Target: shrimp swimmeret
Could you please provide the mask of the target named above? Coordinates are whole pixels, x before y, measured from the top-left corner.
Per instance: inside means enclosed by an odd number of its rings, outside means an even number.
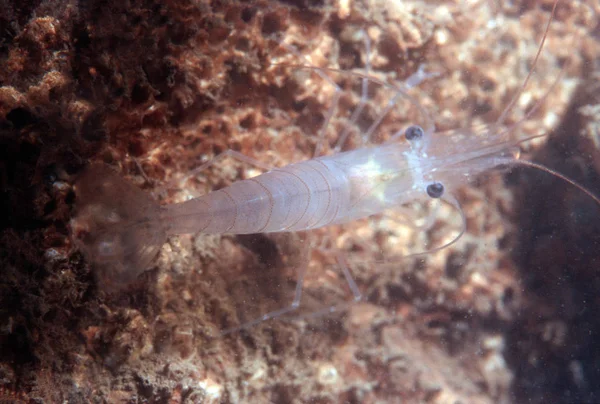
[[[412,125],[382,144],[324,156],[274,169],[252,178],[236,182],[227,187],[184,202],[161,206],[148,194],[136,188],[104,166],[92,165],[82,173],[76,185],[78,204],[78,222],[94,224],[79,230],[78,244],[98,271],[103,271],[102,282],[110,288],[122,288],[148,267],[169,236],[194,233],[219,234],[242,234],[303,231],[360,219],[416,201],[440,199],[452,205],[462,214],[460,207],[453,194],[456,189],[469,183],[474,177],[495,167],[520,164],[545,170],[579,188],[600,204],[600,199],[564,176],[531,162],[518,160],[520,140],[515,140],[512,135],[545,99],[540,100],[525,118],[509,127],[504,126],[506,118],[526,86],[543,47],[556,7],[556,1],[530,72],[519,90],[494,124],[486,128],[484,134],[475,136],[472,129],[436,134],[432,119],[407,93],[408,89],[427,75],[418,74],[403,87],[381,81],[369,75],[367,60],[366,74],[349,73],[360,78],[363,84],[363,99],[367,94],[367,83],[376,83],[394,91],[393,101],[402,96],[414,104],[425,119],[424,127]],[[241,325],[245,327],[294,310],[299,304],[305,267],[300,273],[294,301],[289,307],[268,313],[257,320]],[[361,297],[347,269],[342,269],[357,299]],[[330,69],[302,66],[324,77]],[[367,132],[367,139],[381,121],[383,116]]]

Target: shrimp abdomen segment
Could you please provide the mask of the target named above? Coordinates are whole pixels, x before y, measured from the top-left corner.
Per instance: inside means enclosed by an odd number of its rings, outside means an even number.
[[[192,200],[166,207],[163,216],[166,221],[169,234],[177,234],[198,232],[244,234],[287,231],[298,231],[321,227],[334,222],[340,212],[345,212],[350,199],[350,188],[346,174],[329,162],[316,159],[290,165],[284,168],[273,170],[253,178],[237,182],[227,187]]]

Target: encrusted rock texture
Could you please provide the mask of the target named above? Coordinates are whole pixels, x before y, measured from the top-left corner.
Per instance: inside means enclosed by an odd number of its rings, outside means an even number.
[[[197,174],[194,169],[229,148],[273,167],[311,158],[335,96],[334,82],[341,88],[339,104],[325,130],[325,152],[330,152],[343,130],[351,128],[347,148],[361,147],[357,134],[365,132],[395,93],[371,82],[364,112],[355,123],[348,119],[361,97],[361,78],[367,59],[365,36],[370,39],[370,75],[389,82],[401,82],[422,68],[433,75],[409,91],[442,131],[493,124],[526,79],[552,8],[552,1],[395,2],[380,0],[195,1],[187,0],[74,1],[4,0],[0,7],[0,401],[28,403],[423,403],[591,403],[600,401],[599,371],[600,209],[593,199],[555,176],[526,167],[486,173],[478,182],[457,192],[467,220],[467,232],[457,243],[436,253],[406,257],[449,242],[460,227],[460,214],[443,205],[429,230],[418,230],[432,206],[410,206],[401,219],[388,215],[306,234],[170,237],[148,270],[123,289],[109,289],[78,247],[76,228],[81,225],[75,181],[90,163],[101,164],[165,204],[181,201],[260,173],[259,168],[228,158]],[[528,117],[517,133],[521,138],[547,135],[525,143],[521,158],[543,164],[600,195],[600,34],[598,2],[560,2],[531,81],[507,118],[508,125]],[[289,304],[293,298],[295,269],[309,259],[300,316],[284,316],[222,337],[219,332]],[[381,123],[376,138],[425,121],[415,106],[402,100]],[[333,315],[314,315],[327,306],[353,301],[335,258],[343,255],[364,297]],[[301,66],[331,67],[342,73]]]

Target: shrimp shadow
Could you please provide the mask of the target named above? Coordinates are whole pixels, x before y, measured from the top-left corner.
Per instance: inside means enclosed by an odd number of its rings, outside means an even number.
[[[512,389],[517,402],[596,402],[600,396],[600,386],[595,382],[600,376],[600,345],[595,337],[600,331],[600,319],[596,314],[600,308],[600,301],[597,297],[600,289],[600,208],[590,197],[556,177],[544,172],[519,168],[509,178],[518,182],[516,218],[519,224],[512,255],[520,271],[524,299],[519,316],[510,326],[507,335],[508,346],[507,360],[515,375]],[[582,135],[592,119],[579,112],[582,106],[599,103],[590,91],[591,83],[584,83],[577,90],[560,126],[549,136],[546,146],[534,156],[534,160],[569,177],[597,195],[600,193],[600,150],[595,148],[590,138]]]
[[[339,277],[329,271],[322,271],[310,264],[313,257],[314,248],[310,232],[255,234],[233,236],[238,252],[245,258],[233,258],[229,264],[220,264],[218,272],[206,275],[218,279],[216,289],[220,290],[216,299],[214,293],[207,293],[213,297],[207,299],[219,302],[208,306],[211,321],[217,328],[212,336],[232,334],[253,335],[258,338],[265,332],[269,333],[288,328],[302,326],[305,332],[326,331],[335,339],[341,337],[340,319],[335,309],[348,304],[348,293],[346,281],[340,272]],[[298,306],[291,307],[296,296],[300,273],[302,273],[301,296]],[[321,263],[329,270],[333,270],[329,265],[336,265],[325,260]],[[317,254],[319,262],[325,258]],[[270,315],[283,310],[280,314]]]
[[[209,310],[218,333],[228,329],[235,329],[239,327],[239,331],[252,328],[268,323],[269,328],[276,325],[279,319],[272,321],[260,321],[256,324],[251,324],[256,320],[261,318],[266,313],[283,308],[291,304],[293,297],[299,263],[303,257],[303,252],[293,246],[302,242],[302,238],[295,234],[260,234],[238,235],[232,237],[237,253],[242,258],[222,257],[228,264],[220,263],[218,273],[209,274],[219,281],[220,306]]]

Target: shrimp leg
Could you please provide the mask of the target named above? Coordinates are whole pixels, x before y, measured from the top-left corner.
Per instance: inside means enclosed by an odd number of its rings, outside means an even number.
[[[308,265],[308,261],[301,266],[298,271],[297,284],[296,283],[294,298],[291,304],[280,309],[269,312],[260,317],[237,326],[226,329],[220,332],[219,336],[225,336],[257,325],[263,322],[277,318],[293,311],[299,307],[302,295],[304,279]]]
[[[356,122],[365,107],[368,100],[368,86],[369,82],[368,77],[370,73],[370,59],[371,45],[369,36],[364,30],[360,30],[364,40],[365,52],[365,76],[361,80],[361,97],[357,106],[354,110],[345,129],[340,136],[335,146],[334,151],[335,153],[340,152],[348,137],[352,127]]]
[[[360,32],[364,40],[366,60],[365,61],[365,75],[361,80],[361,97],[356,107],[350,117],[345,129],[339,137],[334,147],[334,153],[340,152],[347,139],[350,134],[352,128],[361,114],[368,100],[368,90],[370,67],[370,59],[371,45],[369,36],[363,29]],[[342,94],[341,88],[321,69],[316,66],[311,66],[313,70],[322,78],[334,87],[334,95],[331,106],[325,116],[325,120],[319,132],[315,149],[314,157],[320,156],[323,151],[327,128],[336,110]],[[310,65],[306,58],[299,53],[296,49],[288,45],[282,44],[286,49],[294,54],[306,63]]]
[[[388,113],[395,107],[399,98],[404,97],[419,110],[426,122],[426,135],[431,135],[435,129],[432,118],[413,97],[408,95],[407,91],[417,86],[425,80],[438,75],[437,73],[427,73],[421,64],[416,72],[412,73],[405,81],[391,87],[396,90],[396,94],[390,99],[385,109],[381,112],[376,120],[361,137],[363,147],[372,140],[372,136]],[[361,97],[350,117],[346,127],[339,137],[333,149],[334,153],[340,152],[348,138],[353,127],[364,109],[368,100],[368,85],[370,80],[371,62],[370,58],[371,48],[370,38],[366,32],[361,30],[364,42],[365,52],[365,72],[361,75]],[[325,120],[318,134],[314,157],[320,156],[323,151],[327,128],[336,110],[342,94],[341,89],[326,73],[326,71],[338,71],[335,69],[318,67],[313,65],[293,47],[286,44],[281,45],[306,63],[305,67],[316,72],[322,78],[333,86],[335,90],[332,103],[325,116]],[[391,141],[396,139],[403,133],[401,131],[392,137]]]
[[[434,129],[432,124],[433,120],[427,112],[411,97],[408,96],[407,91],[419,85],[423,81],[429,78],[437,76],[437,73],[426,73],[422,64],[416,72],[412,73],[404,82],[398,84],[399,88],[396,93],[388,102],[385,108],[379,115],[375,122],[371,125],[363,136],[363,146],[372,140],[373,133],[375,132],[385,117],[396,105],[399,98],[403,97],[408,99],[408,101],[416,105],[424,114],[425,120],[430,124],[431,129],[425,134],[428,135],[433,134]],[[389,141],[394,141],[403,134],[402,130],[390,137]]]
[[[399,206],[393,209],[392,213],[397,213],[400,217],[390,214],[385,214],[382,216],[398,224],[406,226],[416,231],[429,231],[433,226],[441,205],[438,202],[433,208],[425,217],[417,219],[423,223],[417,224],[414,220],[408,219],[415,214],[411,209],[403,206]]]
[[[300,307],[301,302],[305,276],[307,271],[310,255],[310,246],[306,251],[305,258],[298,269],[297,282],[295,288],[293,301],[289,305],[282,308],[268,312],[260,317],[237,326],[225,329],[219,333],[220,337],[237,332],[241,330],[250,328],[266,321],[272,320],[290,313],[296,310]],[[295,320],[320,317],[326,315],[342,311],[347,309],[354,304],[361,301],[363,296],[358,286],[351,273],[346,259],[343,254],[338,252],[336,258],[339,268],[353,296],[352,301],[329,306],[306,315],[301,315],[290,318],[291,321]]]
[[[244,323],[240,325],[224,329],[219,333],[219,337],[225,336],[257,325],[263,322],[280,317],[295,310],[300,306],[304,284],[304,279],[307,271],[310,258],[310,244],[309,240],[305,240],[306,249],[303,252],[303,258],[297,270],[297,279],[294,293],[294,297],[292,301],[289,305],[279,309],[271,311],[259,317]]]
[[[326,132],[330,122],[334,115],[343,91],[335,82],[335,81],[325,74],[323,70],[313,66],[316,73],[323,79],[329,83],[334,87],[334,94],[331,106],[325,116],[325,119],[319,131],[313,157],[319,157],[323,152],[324,144],[326,136]],[[298,57],[305,63],[310,64],[304,56],[293,47],[282,42],[281,44],[284,48]]]
[[[343,311],[349,308],[354,304],[359,302],[364,298],[358,286],[351,273],[350,268],[344,255],[338,252],[336,255],[336,260],[338,264],[340,271],[343,275],[352,293],[353,297],[352,301],[345,302],[327,307],[309,314],[296,317],[295,319],[303,319],[314,318]]]

